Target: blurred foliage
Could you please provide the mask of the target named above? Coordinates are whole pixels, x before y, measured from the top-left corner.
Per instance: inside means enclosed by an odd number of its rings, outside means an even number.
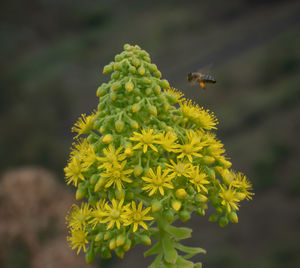
[[[55,0],[1,1],[0,48],[1,52],[0,73],[0,122],[1,126],[0,145],[0,171],[21,165],[32,164],[44,166],[58,173],[62,181],[62,172],[72,140],[70,128],[81,113],[96,107],[96,88],[105,80],[99,71],[122,47],[123,43],[136,43],[150,52],[153,60],[172,85],[185,91],[187,97],[192,98],[200,104],[214,111],[220,122],[218,134],[223,141],[235,167],[245,172],[255,184],[257,194],[251,206],[241,213],[239,227],[219,230],[194,217],[194,227],[203,229],[195,239],[200,241],[208,251],[204,267],[218,267],[226,263],[231,267],[296,267],[300,265],[299,229],[294,222],[299,222],[300,186],[299,170],[300,148],[300,76],[300,32],[299,1],[252,0],[172,1],[122,1],[118,0],[104,1]],[[205,92],[186,83],[186,73],[202,69],[217,77],[217,84],[208,88]],[[136,253],[129,256],[125,262],[116,259],[109,267],[130,267],[135,263],[146,263],[140,253],[144,250],[137,249]],[[282,232],[290,241],[281,239]],[[204,69],[212,63],[212,69]]]

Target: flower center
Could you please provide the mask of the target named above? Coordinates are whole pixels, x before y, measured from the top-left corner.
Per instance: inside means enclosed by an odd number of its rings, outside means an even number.
[[[121,174],[119,170],[117,170],[113,171],[113,174],[112,174],[114,178],[119,178]]]
[[[143,138],[144,139],[142,139],[145,144],[151,144],[153,139],[151,135],[144,135]]]
[[[185,169],[185,165],[183,163],[179,163],[177,164],[175,169],[178,174],[182,175],[184,173]]]
[[[190,144],[185,144],[183,147],[183,152],[186,154],[191,154],[193,151],[193,146]]]
[[[115,219],[119,218],[120,214],[120,211],[116,209],[112,209],[110,213],[110,217],[113,219]]]
[[[137,213],[133,215],[135,216],[133,217],[136,222],[138,222],[142,220],[142,216],[141,213]]]

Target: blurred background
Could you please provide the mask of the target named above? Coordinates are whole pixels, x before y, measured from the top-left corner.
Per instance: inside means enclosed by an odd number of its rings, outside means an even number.
[[[137,44],[150,53],[152,60],[172,86],[182,90],[186,96],[214,112],[220,122],[217,135],[223,142],[235,169],[244,172],[253,183],[256,194],[253,201],[243,203],[239,215],[239,223],[222,228],[216,223],[208,222],[208,216],[200,217],[195,215],[187,225],[193,228],[193,239],[185,240],[185,244],[201,246],[209,252],[195,259],[203,262],[205,268],[225,268],[252,267],[265,268],[300,267],[300,96],[300,1],[267,0],[153,1],[90,0],[86,1],[72,0],[6,0],[0,2],[0,45],[1,51],[0,74],[1,83],[0,94],[0,267],[133,267],[145,267],[152,261],[151,257],[144,259],[142,254],[146,247],[139,246],[129,251],[123,261],[115,257],[108,261],[97,260],[91,265],[85,265],[83,255],[76,256],[66,245],[64,219],[67,210],[75,199],[74,190],[64,184],[63,171],[72,141],[71,127],[81,113],[88,113],[97,107],[96,89],[103,82],[110,79],[102,74],[102,68],[121,52],[125,43]],[[188,84],[186,78],[187,72],[199,70],[209,73],[217,79],[217,83],[206,90]]]

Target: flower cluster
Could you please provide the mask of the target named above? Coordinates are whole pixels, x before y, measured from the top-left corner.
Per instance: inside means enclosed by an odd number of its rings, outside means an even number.
[[[159,241],[144,255],[158,254],[151,267],[168,267],[172,264],[178,267],[191,264],[187,259],[195,254],[205,252],[200,248],[191,248],[180,245],[178,241],[190,236],[190,229],[173,227],[172,223],[179,218],[184,222],[191,218],[191,213],[195,212],[199,215],[205,215],[209,204],[215,208],[215,213],[209,216],[211,221],[219,221],[220,226],[226,226],[229,222],[238,223],[237,213],[241,200],[252,199],[252,185],[243,174],[231,170],[231,162],[227,159],[223,145],[211,131],[216,128],[217,120],[213,114],[183,97],[183,93],[176,89],[170,87],[168,81],[161,78],[161,74],[156,65],[151,62],[149,54],[138,46],[131,46],[126,44],[123,52],[115,57],[115,61],[105,66],[103,70],[103,74],[111,74],[111,80],[107,83],[103,83],[98,89],[99,104],[96,111],[89,116],[83,115],[72,129],[76,134],[69,161],[65,170],[66,182],[77,187],[76,200],[85,200],[80,207],[73,205],[66,218],[70,234],[68,238],[71,247],[79,253],[82,248],[86,255],[86,261],[90,262],[98,253],[103,258],[109,258],[113,250],[121,259],[125,252],[138,243],[149,245],[154,237]],[[178,255],[177,250],[188,254],[184,256]]]

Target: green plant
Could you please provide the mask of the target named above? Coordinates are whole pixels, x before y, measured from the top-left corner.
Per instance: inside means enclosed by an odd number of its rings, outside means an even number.
[[[86,253],[86,261],[91,262],[96,254],[100,254],[102,258],[110,258],[112,250],[122,259],[125,252],[139,243],[150,246],[154,237],[156,244],[146,252],[144,256],[157,255],[150,267],[201,267],[201,263],[195,264],[187,259],[199,253],[205,253],[204,249],[183,246],[180,241],[191,236],[191,229],[172,225],[178,219],[184,222],[190,219],[191,213],[195,212],[199,215],[205,215],[209,202],[216,209],[216,213],[209,216],[211,221],[219,221],[220,226],[224,228],[229,222],[238,223],[237,212],[240,200],[251,199],[251,185],[244,175],[230,170],[231,164],[225,157],[223,145],[212,132],[216,128],[217,120],[213,114],[184,98],[182,92],[170,87],[168,81],[161,78],[161,74],[156,65],[152,64],[148,53],[139,47],[126,44],[122,53],[115,56],[115,60],[103,68],[103,74],[111,74],[111,80],[107,83],[103,83],[98,89],[99,104],[97,110],[87,117],[84,113],[71,130],[77,133],[65,172],[67,183],[77,187],[76,200],[84,199],[80,207],[73,205],[67,216],[67,222],[70,232],[68,239],[72,248],[79,253],[82,248]],[[177,253],[183,252],[184,256]]]

